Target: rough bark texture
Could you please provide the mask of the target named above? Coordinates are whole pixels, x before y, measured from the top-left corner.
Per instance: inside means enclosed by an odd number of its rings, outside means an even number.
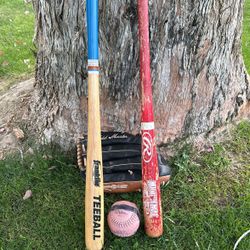
[[[211,0],[156,0],[149,1],[152,81],[154,89],[155,117],[158,143],[164,143],[186,136],[197,136],[208,132],[239,117],[248,116],[249,97],[249,85],[241,54],[241,39],[243,4],[243,0],[223,0],[219,1]],[[36,104],[31,107],[33,116],[37,121],[37,128],[46,135],[46,139],[53,140],[57,137],[60,143],[66,145],[81,133],[86,131],[87,118],[86,41],[85,1],[79,0],[70,1],[66,0],[33,0],[36,16],[36,30],[35,41],[38,47],[35,98]],[[100,0],[100,22],[101,94],[102,130],[119,130],[139,133],[140,123],[139,57],[137,14],[137,0],[124,0],[114,1]]]

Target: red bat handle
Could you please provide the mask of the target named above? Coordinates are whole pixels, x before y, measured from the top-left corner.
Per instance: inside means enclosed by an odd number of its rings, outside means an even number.
[[[148,236],[153,237],[157,237],[161,236],[163,232],[162,213],[161,205],[160,184],[158,168],[158,164],[155,140],[154,127],[153,102],[152,93],[150,63],[149,27],[148,6],[148,0],[138,0],[139,33],[140,49],[140,68],[141,90],[142,100],[141,109],[141,123],[142,145],[142,178],[143,200],[143,205],[145,225],[145,229]]]

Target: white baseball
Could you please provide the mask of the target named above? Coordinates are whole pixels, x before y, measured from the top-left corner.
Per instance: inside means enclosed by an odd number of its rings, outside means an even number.
[[[107,217],[109,227],[112,233],[120,237],[129,237],[135,234],[138,229],[140,225],[140,218],[139,210],[135,204],[131,202],[127,201],[118,201],[113,204],[108,214],[108,219]]]

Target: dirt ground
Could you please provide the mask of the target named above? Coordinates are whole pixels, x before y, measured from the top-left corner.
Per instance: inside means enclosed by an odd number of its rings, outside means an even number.
[[[34,78],[21,82],[11,87],[10,89],[3,93],[0,93],[0,160],[4,158],[4,155],[8,152],[14,151],[18,151],[22,153],[22,139],[26,136],[24,131],[21,127],[21,124],[23,124],[27,121],[28,113],[28,107],[29,107],[28,103],[32,94],[33,90]]]

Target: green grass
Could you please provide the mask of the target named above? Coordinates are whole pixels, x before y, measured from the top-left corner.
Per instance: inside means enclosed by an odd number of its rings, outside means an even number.
[[[82,212],[83,184],[77,172],[65,156],[57,153],[55,158],[43,159],[47,152],[41,149],[33,155],[26,155],[23,161],[18,156],[5,160],[0,163],[0,183],[1,190],[0,225],[0,246],[4,249],[75,249],[80,249],[83,226],[82,219]],[[29,200],[23,201],[22,197],[27,189],[31,189],[33,193],[33,197]],[[51,171],[48,169],[53,166],[57,167]],[[50,155],[56,152],[49,150]]]
[[[244,60],[248,73],[250,73],[250,0],[245,0],[244,15],[243,27],[242,44],[243,45],[242,47]]]
[[[213,146],[213,150],[198,153],[189,145],[179,149],[177,154],[170,161],[173,171],[173,175],[170,183],[162,188],[163,211],[164,221],[164,235],[158,239],[151,239],[146,236],[142,226],[134,237],[122,239],[111,234],[106,223],[105,228],[105,249],[184,249],[207,249],[222,250],[232,249],[238,238],[250,228],[250,122],[242,122],[231,132],[231,137],[227,142]],[[84,217],[84,185],[75,166],[74,156],[61,153],[51,148],[42,148],[35,150],[35,154],[24,153],[23,161],[20,155],[15,155],[0,162],[0,188],[1,192],[0,201],[0,249],[8,250],[37,249],[84,249],[83,221]],[[133,201],[142,209],[140,193],[118,195],[110,194],[105,196],[105,215],[113,202],[122,199]],[[242,240],[237,250],[243,250],[250,249],[250,235]],[[27,189],[32,189],[33,197],[23,202],[22,197]]]
[[[32,51],[34,48],[32,41],[33,36],[34,32],[34,14],[32,8],[32,4],[25,4],[23,0],[0,0],[0,79],[5,81],[9,79],[20,78],[20,76],[28,75],[34,71],[35,58]]]

